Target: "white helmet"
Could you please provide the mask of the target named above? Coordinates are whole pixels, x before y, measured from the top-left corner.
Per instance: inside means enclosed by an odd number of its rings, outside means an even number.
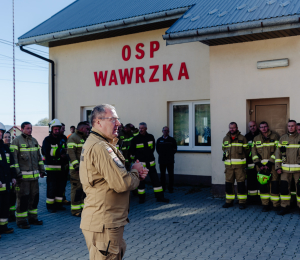
[[[49,125],[49,132],[53,131],[52,130],[52,127],[57,126],[62,127],[62,125],[58,119],[52,119],[54,120],[50,121],[48,125]]]
[[[0,130],[4,131],[2,132],[5,133],[6,131],[6,129],[3,123],[0,122]]]

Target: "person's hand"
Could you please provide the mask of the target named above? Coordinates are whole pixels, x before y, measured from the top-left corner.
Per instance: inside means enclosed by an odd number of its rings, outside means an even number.
[[[45,174],[43,171],[41,174],[40,172],[40,177],[43,178],[44,178]]]
[[[12,182],[13,186],[17,185],[16,184],[16,179],[14,178],[13,177]]]
[[[143,171],[141,172],[139,172],[139,180],[142,181],[146,178],[149,171],[147,168],[143,168]]]
[[[278,169],[277,172],[279,174],[283,173],[282,172],[282,169]]]

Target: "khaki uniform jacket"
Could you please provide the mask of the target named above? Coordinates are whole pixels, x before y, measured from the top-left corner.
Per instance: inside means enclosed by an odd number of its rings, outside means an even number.
[[[21,178],[25,181],[37,180],[40,173],[45,173],[44,165],[40,151],[39,145],[36,139],[31,136],[29,136],[22,134],[15,138],[10,146],[11,151],[13,151],[17,178]]]
[[[248,144],[247,139],[238,131],[234,140],[231,139],[231,134],[229,131],[227,134],[223,139],[222,149],[225,155],[225,159],[224,164],[225,164],[225,168],[246,168],[247,166],[246,158],[249,154],[250,150]]]
[[[71,178],[78,180],[79,180],[79,176],[78,171],[79,170],[80,158],[83,145],[86,140],[86,135],[81,132],[77,130],[68,138],[67,143],[67,152],[70,158],[70,164],[69,166]]]
[[[132,170],[128,173],[124,165],[125,161],[120,151],[116,149],[115,145],[119,139],[112,140],[105,138],[103,134],[95,129],[92,129],[92,131],[83,147],[82,151],[80,167],[80,179],[84,191],[86,195],[84,208],[82,214],[80,228],[94,232],[102,232],[104,228],[114,228],[126,225],[128,223],[129,201],[130,190],[136,189],[139,185],[138,170]]]
[[[266,138],[261,132],[258,136],[257,135],[254,139],[252,145],[252,159],[255,164],[257,167],[257,171],[260,171],[259,167],[263,165],[265,165],[269,162],[273,164],[274,166],[275,162],[275,153],[278,143],[279,138],[278,134],[274,133],[270,130],[269,129],[267,136]]]
[[[276,149],[275,156],[275,170],[282,169],[283,172],[288,173],[300,173],[300,150],[299,152],[300,144],[300,136],[297,132],[293,134],[286,134],[281,137],[279,141],[278,148]],[[286,160],[284,163],[282,160],[284,154],[281,153],[280,148],[282,147],[286,147],[286,152],[285,154]]]

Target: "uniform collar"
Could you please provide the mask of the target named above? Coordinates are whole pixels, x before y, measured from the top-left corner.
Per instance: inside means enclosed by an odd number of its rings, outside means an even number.
[[[27,139],[31,139],[32,137],[32,135],[27,135],[23,133],[22,134],[23,138]]]
[[[288,132],[288,136],[291,137],[297,137],[298,136],[298,132],[296,130],[295,133],[292,133]]]
[[[238,138],[239,134],[240,136],[240,131],[237,131],[235,137],[235,139]],[[232,132],[228,131],[227,136],[229,136],[231,139],[231,133]]]
[[[119,139],[117,138],[111,139],[106,136],[100,131],[95,128],[92,128],[91,132],[97,133],[93,135],[97,136],[99,138],[103,138],[105,140],[109,143],[113,145],[116,145]]]

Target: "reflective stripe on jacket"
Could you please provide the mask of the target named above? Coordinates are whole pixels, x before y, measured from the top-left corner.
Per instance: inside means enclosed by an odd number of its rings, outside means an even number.
[[[275,164],[275,153],[278,143],[279,138],[278,134],[274,133],[273,132],[269,130],[267,137],[264,137],[261,133],[257,136],[254,138],[252,148],[252,158],[253,162],[257,165],[261,164],[266,165],[269,161],[273,164]],[[259,171],[259,167],[257,170]]]
[[[250,150],[248,144],[247,139],[238,131],[236,135],[234,140],[231,139],[231,134],[229,131],[227,134],[223,139],[222,149],[225,154],[227,155],[224,162],[225,166],[225,168],[246,168],[247,166],[246,158],[249,154]]]
[[[95,232],[102,232],[104,228],[113,228],[122,226],[128,224],[129,199],[130,191],[135,189],[139,186],[138,172],[135,170],[127,171],[124,165],[125,161],[120,151],[116,149],[115,145],[118,139],[112,140],[108,139],[99,131],[92,129],[92,131],[83,147],[80,166],[80,179],[84,191],[86,195],[85,202],[85,206],[82,213],[80,228]]]
[[[81,151],[86,139],[86,136],[81,132],[77,130],[68,138],[67,143],[67,148],[68,154],[70,158],[70,167],[69,167],[71,175],[77,174],[78,173],[74,170],[79,167]]]
[[[11,151],[13,151],[15,163],[15,167],[17,175],[17,177],[21,177],[25,180],[34,180],[38,179],[40,173],[45,173],[44,165],[40,151],[39,145],[36,139],[31,136],[29,136],[22,134],[15,138],[10,146]]]
[[[279,141],[278,148],[276,149],[275,156],[275,169],[282,169],[284,173],[285,172],[292,173],[296,173],[300,172],[300,154],[299,150],[300,146],[300,135],[296,132],[293,134],[286,134],[281,137]],[[287,152],[283,155],[280,149],[281,147],[285,147]],[[285,163],[282,160],[284,156],[286,159]]]

